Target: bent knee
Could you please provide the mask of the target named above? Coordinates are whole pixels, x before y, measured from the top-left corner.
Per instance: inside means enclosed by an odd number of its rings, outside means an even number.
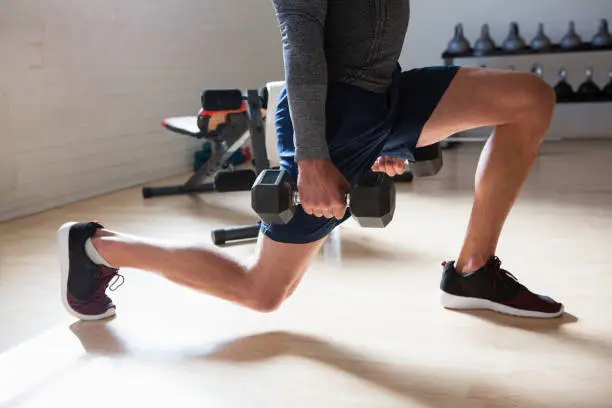
[[[271,313],[279,309],[285,299],[284,294],[274,293],[256,293],[249,298],[247,305],[252,310],[263,313]]]
[[[535,120],[540,121],[547,125],[550,121],[554,110],[556,99],[554,89],[541,78],[531,73],[515,73],[518,75],[514,95],[516,99],[516,105],[518,108],[515,112],[519,119],[527,116],[531,120]]]
[[[281,281],[276,281],[272,278],[265,279],[257,274],[253,274],[254,277],[250,285],[247,297],[244,301],[245,306],[246,306],[253,310],[264,313],[270,313],[279,309],[287,297],[287,293],[291,285]]]

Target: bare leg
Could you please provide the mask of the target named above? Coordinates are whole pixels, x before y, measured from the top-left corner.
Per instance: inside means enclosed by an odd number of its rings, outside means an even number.
[[[546,83],[529,73],[462,67],[425,127],[417,146],[424,146],[441,141],[454,133],[484,126],[497,126],[494,134],[486,143],[481,154],[475,177],[475,197],[466,237],[456,263],[457,272],[468,273],[481,267],[489,257],[495,253],[501,231],[509,212],[526,180],[551,121],[555,102],[554,92]]]
[[[259,311],[265,312],[274,311],[295,288],[322,244],[323,240],[307,244],[288,244],[273,241],[264,235],[260,235],[256,251],[252,258],[243,263],[230,258],[219,251],[185,244],[167,242],[105,230],[100,230],[92,242],[97,251],[115,268],[128,267],[155,272],[174,282]]]

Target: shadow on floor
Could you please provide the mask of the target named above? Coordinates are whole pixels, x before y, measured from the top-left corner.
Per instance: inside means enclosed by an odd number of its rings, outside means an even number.
[[[377,361],[365,353],[340,344],[311,336],[281,331],[247,336],[221,344],[212,351],[193,355],[188,358],[246,364],[289,355],[309,359],[347,373],[410,400],[429,407],[500,407],[517,406],[535,408],[547,408],[555,405],[521,396],[520,391],[511,389],[507,382],[483,382],[481,377],[477,382],[472,382],[467,373],[447,372],[440,371],[438,367],[416,367]],[[541,334],[571,346],[598,353],[603,349],[611,357],[612,346],[604,341],[590,338],[580,338],[562,329],[563,326],[578,321],[575,316],[568,314],[558,319],[542,320],[514,318],[486,312],[469,312],[469,314],[493,323]],[[99,322],[76,322],[69,328],[77,336],[88,353],[110,356],[132,354],[121,341],[121,337],[108,324],[111,320]],[[449,392],[454,388],[466,390],[459,394]]]

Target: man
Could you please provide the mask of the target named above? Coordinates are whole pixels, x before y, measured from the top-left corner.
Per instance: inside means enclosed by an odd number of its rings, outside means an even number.
[[[243,264],[215,250],[161,242],[107,230],[97,223],[66,223],[58,230],[65,305],[70,312],[81,319],[101,319],[115,314],[115,307],[104,291],[123,266],[155,272],[173,281],[258,311],[273,312],[293,292],[330,231],[350,216],[343,197],[352,182],[369,169],[393,174],[403,171],[403,162],[416,148],[439,142],[457,132],[484,126],[497,127],[481,153],[476,174],[474,202],[463,246],[456,260],[443,263],[441,289],[443,306],[451,308],[483,308],[514,315],[547,318],[563,314],[562,304],[531,292],[502,267],[495,253],[503,224],[528,175],[550,123],[556,98],[550,87],[531,73],[458,67],[432,67],[401,72],[398,63],[409,20],[409,0],[273,0],[283,42],[286,87],[281,93],[276,114],[279,152],[283,167],[297,180],[302,206],[288,225],[263,225],[253,258]]]

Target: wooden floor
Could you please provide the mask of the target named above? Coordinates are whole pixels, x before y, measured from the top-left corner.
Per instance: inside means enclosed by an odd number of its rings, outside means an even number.
[[[295,295],[275,314],[258,314],[178,286],[144,271],[124,270],[126,281],[113,295],[118,307],[117,317],[105,323],[79,323],[66,314],[60,302],[59,272],[55,251],[54,231],[64,221],[97,219],[110,228],[136,234],[194,240],[209,246],[210,228],[253,223],[247,192],[142,200],[138,187],[0,225],[0,407],[126,407],[139,406],[204,407],[329,408],[350,407],[478,407],[581,408],[612,407],[612,142],[550,143],[545,146],[527,185],[507,223],[498,254],[506,267],[532,288],[565,302],[567,314],[556,320],[534,320],[506,317],[487,312],[454,312],[442,309],[436,300],[442,261],[457,256],[470,208],[474,171],[480,146],[472,145],[445,152],[445,167],[439,176],[400,186],[395,221],[384,231],[358,229],[351,220],[340,231],[340,249],[329,246],[318,258]],[[233,256],[246,256],[254,249],[251,242],[222,249]]]

